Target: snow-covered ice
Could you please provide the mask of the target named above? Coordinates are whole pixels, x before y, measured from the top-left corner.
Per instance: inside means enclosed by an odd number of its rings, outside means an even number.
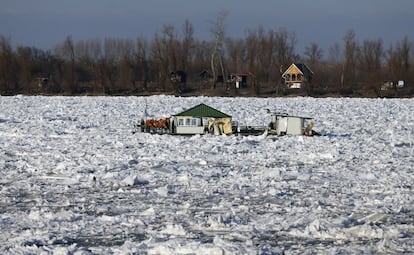
[[[16,96],[0,98],[0,170],[0,253],[23,254],[228,254],[401,253],[414,252],[414,99],[286,98],[226,98],[157,96],[147,97],[42,97]],[[133,126],[144,114],[157,118],[180,112],[199,103],[205,103],[226,113],[244,125],[265,125],[271,120],[264,109],[279,110],[314,118],[316,130],[324,135],[316,137],[288,136],[281,137],[241,136],[175,136],[140,133],[132,134]]]

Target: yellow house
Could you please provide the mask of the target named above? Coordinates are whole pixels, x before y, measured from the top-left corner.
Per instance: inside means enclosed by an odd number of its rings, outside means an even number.
[[[311,83],[312,79],[313,73],[305,64],[299,63],[292,63],[282,75],[282,80],[283,78],[284,83],[288,89],[299,89]]]

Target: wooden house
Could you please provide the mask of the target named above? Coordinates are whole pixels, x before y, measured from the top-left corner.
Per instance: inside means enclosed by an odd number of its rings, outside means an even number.
[[[398,80],[400,81],[387,81],[382,84],[380,88],[380,90],[384,91],[387,90],[394,89],[399,89],[404,88],[405,84],[406,83],[402,80]]]
[[[172,134],[203,134],[207,133],[220,134],[232,134],[231,116],[226,114],[207,105],[203,104],[198,105],[193,107],[180,113],[171,116]]]
[[[313,72],[306,65],[302,63],[292,63],[282,75],[282,79],[284,83],[288,89],[299,89],[303,88],[311,83],[312,81]]]
[[[179,70],[170,73],[170,79],[172,83],[181,83],[185,84],[187,80],[187,75],[185,71]]]
[[[241,88],[245,88],[247,87],[247,83],[248,75],[244,73],[240,73],[236,74],[232,74],[228,75],[227,82],[234,85],[237,89]]]

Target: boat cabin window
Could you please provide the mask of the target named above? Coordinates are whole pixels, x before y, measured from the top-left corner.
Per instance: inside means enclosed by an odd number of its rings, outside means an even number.
[[[183,119],[181,118],[179,119],[178,120],[178,126],[199,126],[200,124],[200,120],[197,118],[187,118]]]
[[[191,119],[187,118],[185,121],[185,125],[188,126],[192,125],[191,124]]]

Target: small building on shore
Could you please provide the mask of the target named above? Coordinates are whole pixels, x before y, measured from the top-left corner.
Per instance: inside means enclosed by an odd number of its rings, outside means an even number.
[[[285,71],[282,75],[282,79],[287,89],[300,89],[305,87],[311,84],[312,80],[313,73],[310,69],[309,67],[302,63],[292,63]]]

